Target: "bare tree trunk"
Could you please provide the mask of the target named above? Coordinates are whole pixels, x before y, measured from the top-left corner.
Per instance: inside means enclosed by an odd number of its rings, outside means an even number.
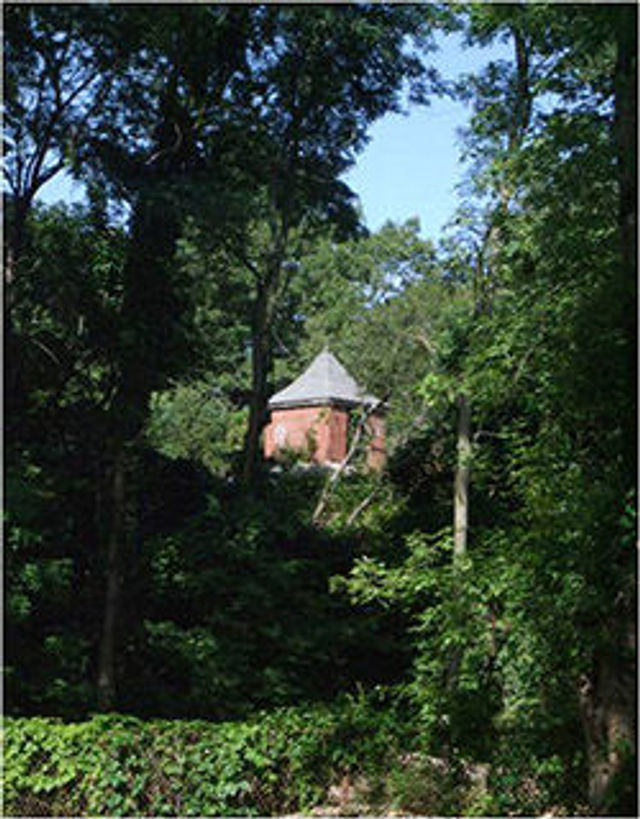
[[[112,469],[109,490],[109,528],[107,542],[107,572],[102,634],[99,658],[98,683],[98,705],[101,711],[111,710],[114,706],[116,697],[115,661],[117,624],[120,596],[120,554],[124,536],[125,504],[124,481],[124,449],[121,442],[117,441],[114,446]]]
[[[454,478],[454,507],[453,514],[454,538],[453,561],[454,569],[467,552],[469,513],[470,460],[471,452],[470,419],[470,410],[468,398],[464,392],[460,392],[456,400],[457,410],[457,460]],[[450,696],[454,696],[464,651],[462,645],[452,647],[446,672],[446,688]],[[443,744],[443,757],[449,763],[454,739],[451,725]],[[455,588],[452,594],[457,595],[459,588]]]
[[[457,462],[454,480],[454,560],[459,558],[465,554],[467,549],[469,509],[470,460],[471,456],[470,429],[470,409],[468,399],[464,393],[460,393],[457,399],[458,416],[457,425]]]

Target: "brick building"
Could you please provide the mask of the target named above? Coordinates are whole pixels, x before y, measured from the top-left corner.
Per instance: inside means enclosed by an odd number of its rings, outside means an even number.
[[[277,457],[278,453],[288,450],[306,454],[310,460],[323,465],[337,465],[346,457],[349,444],[349,416],[355,408],[365,408],[368,412],[364,437],[367,447],[367,464],[374,469],[381,469],[386,459],[384,420],[381,402],[373,396],[367,395],[335,357],[326,349],[318,355],[304,372],[287,387],[274,395],[268,403],[271,419],[264,432],[264,453],[266,458]]]

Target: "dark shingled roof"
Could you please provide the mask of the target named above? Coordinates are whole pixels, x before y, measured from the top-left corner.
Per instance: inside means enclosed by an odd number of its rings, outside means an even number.
[[[334,404],[353,406],[368,405],[378,403],[378,399],[366,394],[333,354],[326,349],[316,357],[305,371],[287,387],[272,396],[268,404],[270,409],[303,406]]]

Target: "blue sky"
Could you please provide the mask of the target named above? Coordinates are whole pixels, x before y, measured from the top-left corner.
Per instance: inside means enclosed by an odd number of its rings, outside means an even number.
[[[359,157],[356,166],[342,178],[359,196],[365,222],[370,230],[377,231],[388,219],[399,223],[417,215],[421,224],[423,237],[437,240],[443,227],[452,215],[456,206],[455,186],[462,180],[463,168],[459,161],[460,148],[457,132],[468,120],[470,111],[463,103],[434,97],[428,107],[412,106],[408,115],[388,114],[370,128],[370,142]],[[475,72],[491,59],[510,56],[504,44],[485,49],[463,49],[459,35],[438,35],[437,40],[439,48],[430,58],[446,79],[453,79],[464,73]],[[40,198],[47,202],[68,201],[82,197],[82,185],[75,184],[67,177],[60,175],[43,188]]]
[[[437,240],[444,225],[453,214],[457,204],[455,186],[462,180],[463,166],[459,161],[460,147],[457,131],[468,123],[471,111],[463,103],[434,97],[428,107],[413,106],[408,116],[388,115],[374,124],[370,131],[370,142],[360,156],[356,166],[343,178],[359,196],[367,227],[375,232],[388,220],[400,222],[415,216],[419,217],[423,237]],[[432,61],[446,79],[454,79],[463,74],[479,71],[489,60],[510,58],[510,51],[504,44],[498,44],[489,48],[463,48],[459,35],[437,36],[438,51],[432,55]]]

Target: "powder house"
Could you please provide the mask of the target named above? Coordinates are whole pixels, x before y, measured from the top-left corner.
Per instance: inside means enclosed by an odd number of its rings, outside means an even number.
[[[373,396],[367,395],[335,357],[326,349],[318,355],[304,372],[288,386],[273,396],[268,403],[271,418],[264,435],[264,453],[266,458],[272,458],[285,451],[295,451],[322,465],[338,465],[347,455],[349,444],[349,416],[354,409],[362,408],[367,412],[364,439],[367,446],[367,462],[370,468],[381,469],[385,461],[385,436],[382,403]]]

